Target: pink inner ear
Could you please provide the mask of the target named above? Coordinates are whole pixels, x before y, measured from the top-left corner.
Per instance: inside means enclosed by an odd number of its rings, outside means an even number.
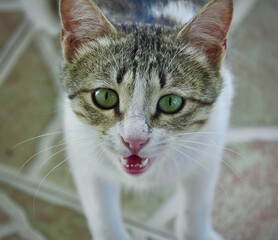
[[[73,57],[78,47],[84,43],[89,41],[94,40],[108,33],[110,25],[104,16],[96,5],[89,0],[61,0],[60,7],[60,12],[62,23],[62,30],[61,39],[66,57],[69,58]]]
[[[201,48],[206,54],[210,63],[215,66],[220,62],[223,56],[226,49],[226,37],[231,23],[233,11],[233,5],[231,0],[215,0],[208,4],[205,8],[201,10],[198,14],[186,28],[184,34],[187,40],[199,48]]]

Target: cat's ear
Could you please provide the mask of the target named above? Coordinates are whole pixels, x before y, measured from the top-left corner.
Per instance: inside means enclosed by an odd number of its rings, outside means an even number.
[[[71,59],[75,54],[77,49],[83,44],[89,41],[92,41],[102,37],[109,36],[116,34],[116,30],[113,25],[109,22],[95,3],[89,0],[60,0],[60,14],[62,25],[61,41],[63,49],[64,55],[67,59]]]
[[[182,42],[189,43],[205,52],[205,53],[210,64],[214,67],[219,67],[225,53],[226,47],[226,40],[227,34],[231,24],[233,12],[233,0],[212,0],[200,10],[194,18],[181,29],[176,38],[182,41]]]

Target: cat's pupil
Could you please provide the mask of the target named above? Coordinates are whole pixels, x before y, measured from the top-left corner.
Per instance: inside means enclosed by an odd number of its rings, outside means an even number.
[[[169,100],[169,104],[171,107],[172,103],[172,97],[170,97]]]
[[[106,91],[105,98],[106,101],[108,98],[108,91]]]

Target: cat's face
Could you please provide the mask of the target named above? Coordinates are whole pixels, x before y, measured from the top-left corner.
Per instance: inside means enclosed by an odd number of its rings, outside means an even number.
[[[178,150],[180,140],[184,134],[199,131],[206,123],[210,116],[212,108],[222,88],[222,80],[219,73],[220,64],[225,48],[225,40],[216,39],[210,44],[206,42],[202,48],[198,47],[201,40],[196,40],[194,34],[197,30],[201,31],[198,26],[190,25],[179,30],[141,25],[123,25],[115,27],[108,22],[94,4],[84,0],[84,4],[82,12],[87,18],[83,28],[79,26],[83,23],[72,20],[74,14],[82,14],[75,9],[71,15],[71,21],[66,22],[66,15],[63,19],[63,6],[61,6],[61,13],[64,26],[62,37],[66,61],[64,67],[64,83],[65,89],[70,99],[73,112],[84,122],[96,132],[101,146],[110,155],[109,159],[119,170],[131,175],[139,175],[149,170],[154,162],[165,161],[171,157],[171,151]],[[93,30],[100,27],[95,34],[90,30],[84,38],[83,33],[87,28],[88,21],[99,23]],[[220,26],[216,25],[213,28],[219,30]],[[90,12],[95,13],[88,18]],[[221,46],[217,46],[217,42],[221,42]],[[201,23],[203,18],[198,19]],[[193,40],[199,44],[192,43]]]

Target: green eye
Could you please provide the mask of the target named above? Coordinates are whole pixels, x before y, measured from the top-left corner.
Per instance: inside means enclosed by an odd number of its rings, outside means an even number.
[[[93,100],[96,105],[101,108],[106,109],[111,109],[115,107],[118,103],[118,98],[117,94],[113,90],[101,88],[102,89],[97,89],[97,90],[93,92]]]
[[[183,105],[183,99],[181,97],[174,95],[169,95],[162,97],[159,101],[158,106],[159,110],[160,110],[165,113],[171,114],[175,113],[179,110],[180,110]]]

